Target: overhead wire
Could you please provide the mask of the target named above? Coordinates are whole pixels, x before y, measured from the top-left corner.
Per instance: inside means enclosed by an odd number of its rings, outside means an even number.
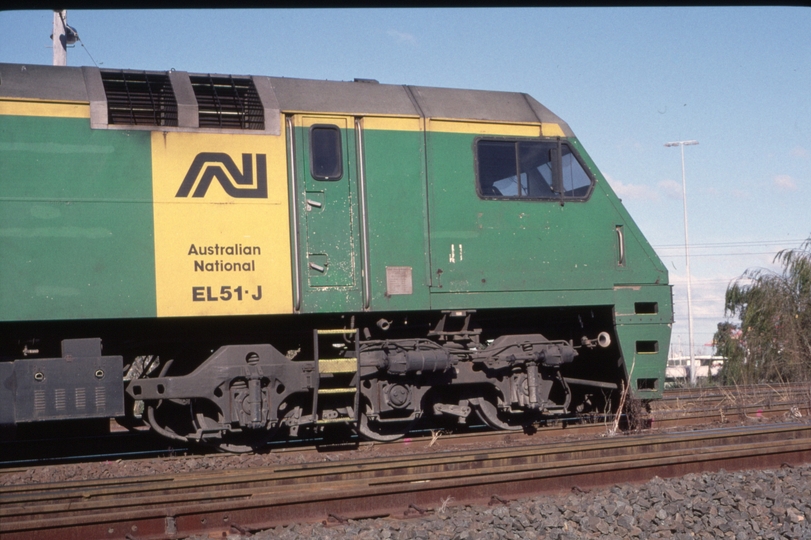
[[[690,247],[730,247],[745,246],[768,245],[775,245],[794,244],[798,245],[806,241],[807,237],[802,239],[771,240],[757,241],[723,242],[713,243],[690,243]],[[682,244],[667,244],[652,246],[656,249],[663,248],[683,248],[685,244],[681,243]]]
[[[76,40],[80,42],[82,47],[85,51],[93,63],[95,67],[99,67],[95,60],[91,54],[76,30],[71,27],[67,25],[63,12],[59,11],[59,16],[62,22],[63,27],[70,30],[75,36]]]
[[[78,39],[81,44],[83,48],[86,52],[95,66],[95,67],[99,67],[98,65],[90,53],[89,50],[85,45],[82,39],[78,38],[80,39]]]
[[[788,239],[782,240],[745,241],[735,242],[690,243],[691,252],[690,257],[714,257],[747,256],[759,256],[766,255],[774,257],[783,249],[789,249],[806,241],[808,239]],[[658,255],[663,258],[684,258],[684,244],[663,244],[653,246]],[[782,249],[765,251],[735,251],[734,248],[751,247],[758,246],[766,247],[779,245]],[[700,251],[710,249],[717,251],[710,253],[701,253]],[[674,249],[678,252],[673,253]],[[694,252],[698,249],[699,253]]]

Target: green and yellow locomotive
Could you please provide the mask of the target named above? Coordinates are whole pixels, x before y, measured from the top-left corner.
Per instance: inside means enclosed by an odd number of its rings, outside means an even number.
[[[273,437],[300,437],[331,425],[347,426],[369,439],[388,440],[402,436],[420,420],[437,425],[481,421],[496,429],[511,429],[615,406],[625,388],[642,401],[661,397],[672,318],[671,290],[665,268],[566,123],[527,94],[377,84],[375,80],[336,82],[280,78],[0,64],[0,424],[115,417],[127,426],[142,420],[167,437],[242,451]]]

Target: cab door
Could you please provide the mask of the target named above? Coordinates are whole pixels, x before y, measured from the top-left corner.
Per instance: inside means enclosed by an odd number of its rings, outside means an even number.
[[[334,312],[360,310],[362,301],[358,265],[359,255],[358,201],[354,123],[351,117],[306,115],[295,115],[288,120],[289,137],[294,141],[294,198],[297,241],[297,291],[300,311],[309,312],[321,311]]]

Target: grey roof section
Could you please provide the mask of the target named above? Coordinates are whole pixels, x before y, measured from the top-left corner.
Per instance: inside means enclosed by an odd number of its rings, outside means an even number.
[[[421,87],[411,86],[412,91],[424,114],[428,118],[462,119],[484,121],[530,123],[539,122],[560,124],[562,129],[567,136],[573,135],[568,125],[533,98],[523,93],[439,88],[433,87]]]
[[[281,132],[279,105],[271,83],[269,77],[253,76],[254,85],[264,109],[265,123],[265,132],[272,135],[279,135]]]
[[[380,84],[364,82],[343,82],[271,77],[271,81],[281,109],[285,111],[316,111],[352,114],[374,114],[419,116],[419,111],[415,108],[406,91],[402,86]]]
[[[425,115],[430,118],[462,118],[489,121],[494,120],[520,122],[537,122],[538,120],[528,106],[526,101],[522,94],[501,92],[466,90],[456,90],[443,88],[411,86],[411,88]]]
[[[566,122],[532,97],[526,94],[523,94],[533,111],[542,123],[552,123],[559,124],[563,132],[566,137],[574,137],[574,133]]]
[[[31,98],[45,100],[76,101],[89,102],[84,77],[81,68],[34,65],[0,64],[0,97],[17,98]]]
[[[178,109],[178,127],[199,128],[198,104],[188,73],[177,71],[170,71],[168,74],[175,97]]]
[[[92,128],[101,129],[107,127],[108,123],[108,112],[106,95],[101,76],[98,68],[82,67],[85,83],[90,104],[90,120]]]
[[[379,84],[371,82],[345,82],[273,77],[255,77],[254,81],[260,81],[265,106],[285,112],[335,113],[350,115],[389,115],[491,122],[548,123],[559,124],[566,136],[574,136],[571,130],[565,122],[533,98],[522,93]],[[89,101],[82,68],[5,64],[0,64],[0,97],[29,97],[41,99]]]

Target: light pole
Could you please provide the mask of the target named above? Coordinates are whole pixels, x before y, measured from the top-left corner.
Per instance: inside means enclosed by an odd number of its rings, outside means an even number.
[[[66,24],[67,10],[54,10],[53,21],[53,31],[51,36],[53,48],[53,66],[67,66],[67,46],[75,44],[78,39],[78,34],[75,29]]]
[[[689,145],[697,145],[699,141],[691,140],[666,143],[664,146],[669,147],[680,146],[681,152],[683,199],[685,251],[687,282],[687,313],[689,329],[689,349],[690,365],[691,369],[690,374],[690,382],[692,386],[696,386],[697,374],[697,369],[695,363],[692,310],[691,291],[691,282],[688,231],[685,170],[684,159],[684,146]]]

